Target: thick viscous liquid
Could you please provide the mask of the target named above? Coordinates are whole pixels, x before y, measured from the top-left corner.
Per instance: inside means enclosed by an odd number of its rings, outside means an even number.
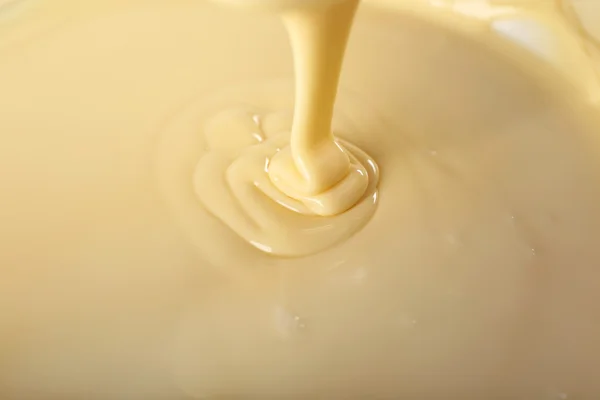
[[[263,135],[291,132],[294,97],[292,60],[286,33],[276,15],[237,12],[199,0],[105,1],[32,1],[0,22],[15,34],[0,39],[0,390],[3,399],[30,399],[337,398],[409,398],[420,399],[557,398],[594,399],[600,391],[596,378],[600,362],[598,305],[600,266],[600,165],[597,113],[582,94],[550,69],[488,32],[474,39],[404,14],[364,6],[357,11],[333,119],[333,131],[342,142],[367,153],[380,166],[379,203],[371,219],[351,236],[306,257],[278,258],[254,247],[204,206],[198,194],[198,164],[211,147],[234,151],[218,132],[230,121],[243,132],[259,115]]]
[[[279,256],[305,256],[327,248],[349,237],[362,227],[374,213],[377,201],[378,168],[374,160],[358,147],[335,138],[332,123],[334,108],[343,58],[358,0],[334,0],[332,5],[327,2],[281,1],[270,0],[265,3],[268,11],[276,4],[282,5],[281,16],[287,27],[294,54],[296,89],[293,122],[285,112],[276,111],[285,97],[277,98],[265,84],[255,86],[253,91],[244,92],[246,104],[255,104],[226,109],[203,120],[194,119],[186,125],[187,114],[165,136],[171,143],[184,134],[196,136],[199,122],[204,131],[207,149],[196,167],[194,177],[196,193],[203,206],[228,226],[244,240],[262,251]],[[232,102],[243,93],[239,88],[222,97]],[[259,110],[256,101],[272,96],[267,107]],[[202,115],[204,104],[187,112],[192,118],[194,113]]]

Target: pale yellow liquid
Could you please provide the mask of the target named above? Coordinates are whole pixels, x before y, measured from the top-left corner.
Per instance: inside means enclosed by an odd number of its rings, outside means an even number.
[[[263,6],[268,10],[279,4],[284,8],[279,12],[289,32],[295,63],[295,103],[292,123],[288,115],[275,112],[281,100],[264,85],[255,86],[254,92],[245,93],[247,103],[256,105],[224,109],[202,124],[208,148],[197,165],[194,177],[196,194],[204,207],[228,226],[245,241],[267,253],[280,256],[305,256],[328,248],[351,236],[369,220],[376,208],[379,173],[376,162],[360,148],[337,140],[332,129],[333,114],[344,53],[358,0],[335,0],[333,4],[268,0]],[[184,129],[194,136],[197,126],[174,124],[173,133],[166,133],[169,141]],[[256,107],[257,98],[273,96],[265,109]],[[240,96],[244,91],[236,89],[224,97]]]
[[[600,168],[597,113],[581,90],[489,32],[475,38],[405,15],[366,6],[358,11],[348,48],[332,129],[338,137],[371,155],[381,169],[378,210],[353,236],[308,257],[278,258],[257,249],[202,206],[193,179],[210,140],[219,147],[218,135],[207,136],[224,110],[261,111],[265,130],[290,131],[294,98],[292,61],[286,33],[276,15],[241,13],[200,1],[88,1],[33,2],[11,21],[0,43],[0,246],[0,389],[3,399],[100,399],[268,398],[553,399],[594,399],[600,391],[596,372],[600,366],[598,305],[600,250]]]

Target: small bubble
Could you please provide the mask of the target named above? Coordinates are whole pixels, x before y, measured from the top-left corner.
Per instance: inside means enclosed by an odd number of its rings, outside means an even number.
[[[261,118],[261,116],[257,114],[254,114],[252,117],[253,120],[256,125],[256,126],[260,128],[262,123]]]
[[[304,319],[283,307],[277,307],[275,311],[275,318],[276,328],[282,336],[288,337],[301,331],[306,329],[306,323]]]
[[[399,325],[405,328],[413,328],[416,326],[417,322],[417,320],[406,316],[402,316],[404,317],[400,317],[399,321]]]
[[[256,142],[260,143],[263,142],[263,137],[258,133],[251,133],[252,137],[256,140]]]
[[[306,326],[302,319],[298,316],[295,316],[294,318],[295,326],[298,330],[302,330],[306,328]]]
[[[570,397],[567,393],[558,391],[555,389],[546,389],[545,391],[544,398],[548,399],[549,400],[566,400]]]
[[[548,397],[553,400],[567,400],[569,396],[568,395],[567,393],[561,392],[551,392]]]
[[[537,255],[537,251],[536,248],[531,248],[531,255],[535,257]]]
[[[429,153],[430,155],[435,157],[436,155],[437,157],[438,153],[436,150],[430,150]]]

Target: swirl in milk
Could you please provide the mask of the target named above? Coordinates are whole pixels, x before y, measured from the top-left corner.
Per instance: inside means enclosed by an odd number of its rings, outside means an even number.
[[[276,3],[282,6],[281,14],[289,34],[293,50],[296,75],[296,92],[293,122],[271,131],[263,126],[264,121],[278,117],[246,108],[223,111],[208,121],[205,128],[209,150],[196,166],[195,179],[196,194],[204,206],[248,243],[265,252],[283,256],[301,256],[320,251],[348,237],[362,227],[374,213],[377,199],[378,168],[374,160],[360,149],[335,137],[332,128],[333,113],[344,54],[358,0],[335,0],[316,4],[284,1],[262,0],[261,4],[270,6]]]

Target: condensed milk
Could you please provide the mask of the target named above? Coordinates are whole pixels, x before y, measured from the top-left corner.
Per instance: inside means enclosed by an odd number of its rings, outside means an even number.
[[[600,325],[595,308],[600,290],[600,207],[600,127],[594,42],[554,9],[530,1],[526,7],[513,2],[408,2],[340,0],[252,0],[249,8],[198,0],[37,0],[0,7],[0,244],[0,392],[4,399],[354,398],[474,399],[557,398],[591,399],[599,394]]]

